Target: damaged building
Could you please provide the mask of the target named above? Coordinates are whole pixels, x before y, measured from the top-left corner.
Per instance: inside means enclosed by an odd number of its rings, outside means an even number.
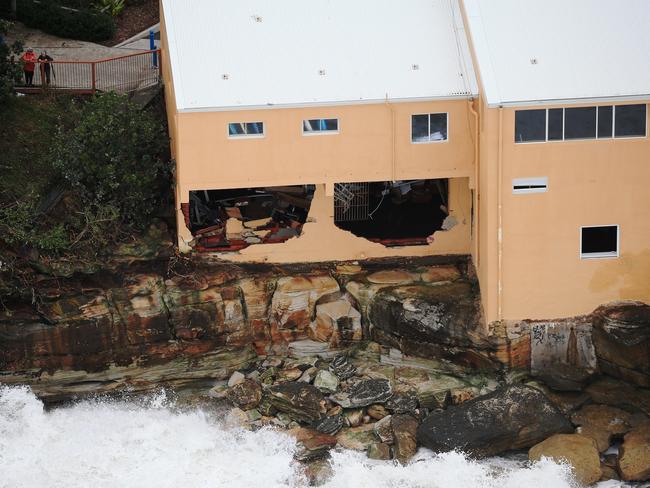
[[[613,11],[606,0],[530,0],[524,9],[516,0],[384,1],[276,2],[195,0],[190,10],[183,2],[161,0],[162,66],[172,151],[175,162],[178,244],[182,252],[211,253],[224,261],[282,263],[362,260],[387,257],[469,255],[478,279],[486,324],[589,314],[600,304],[622,299],[650,301],[647,276],[650,271],[650,194],[642,187],[650,178],[647,108],[650,90],[650,69],[642,46],[650,45],[648,4],[635,0]],[[548,25],[563,36],[548,36]]]

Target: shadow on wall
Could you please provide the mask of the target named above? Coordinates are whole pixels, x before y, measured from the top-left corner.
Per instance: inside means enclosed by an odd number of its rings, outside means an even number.
[[[603,292],[614,287],[618,288],[619,298],[624,299],[639,300],[647,303],[650,302],[650,249],[637,254],[627,253],[622,254],[619,259],[605,261],[594,274],[590,283],[590,289],[594,292]]]

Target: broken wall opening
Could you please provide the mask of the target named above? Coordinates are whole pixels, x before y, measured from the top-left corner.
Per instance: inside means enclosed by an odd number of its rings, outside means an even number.
[[[302,226],[306,222],[315,190],[315,185],[293,185],[289,186],[245,188],[241,189],[205,190],[190,191],[190,202],[181,205],[186,223],[194,238],[191,246],[198,251],[236,251],[255,244],[281,243],[295,237],[299,237],[302,231]]]
[[[335,183],[334,200],[334,219],[337,227],[369,240],[389,247],[394,246],[425,245],[432,241],[432,236],[436,231],[445,230],[451,227],[453,217],[449,217],[449,179],[430,179],[428,180],[406,180],[390,182]]]

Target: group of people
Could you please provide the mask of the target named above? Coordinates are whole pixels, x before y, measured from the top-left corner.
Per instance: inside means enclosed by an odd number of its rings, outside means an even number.
[[[50,84],[52,75],[56,76],[53,65],[51,63],[55,60],[50,56],[48,55],[47,51],[42,51],[38,58],[32,48],[27,48],[26,52],[20,58],[23,63],[23,70],[26,86],[33,86],[34,75],[37,63],[41,63],[43,67],[44,81],[48,86]]]

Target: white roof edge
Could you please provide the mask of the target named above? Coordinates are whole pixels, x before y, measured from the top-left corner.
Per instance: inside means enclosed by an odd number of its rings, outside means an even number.
[[[379,99],[321,102],[313,102],[285,104],[278,104],[239,106],[207,107],[180,109],[176,110],[179,113],[210,112],[232,112],[256,110],[273,109],[307,108],[314,107],[329,107],[372,104],[397,103],[411,103],[424,102],[447,101],[472,99],[478,96],[478,92],[473,94],[449,96],[410,98],[395,98]]]
[[[161,0],[161,7],[162,11],[160,16],[164,18],[165,30],[161,35],[165,35],[167,42],[170,71],[170,76],[173,81],[175,104],[178,113],[180,108],[183,104],[182,102],[184,99],[182,96],[183,91],[182,82],[182,77],[177,75],[177,71],[181,68],[177,65],[178,51],[175,41],[176,37],[174,24],[173,15],[167,15],[168,11],[166,7],[169,0]]]
[[[490,55],[487,38],[480,11],[480,6],[478,0],[462,0],[467,20],[466,33],[471,42],[477,62],[475,68],[478,72],[477,78],[480,79],[482,86],[488,105],[497,104],[501,102],[496,76]],[[488,59],[489,63],[480,64],[478,59]]]
[[[614,103],[636,101],[650,101],[650,93],[646,94],[599,97],[576,98],[568,99],[559,99],[515,101],[509,101],[493,103],[488,103],[488,108],[511,107],[526,107],[535,106],[558,105],[574,105],[590,103],[605,103],[610,102]]]

